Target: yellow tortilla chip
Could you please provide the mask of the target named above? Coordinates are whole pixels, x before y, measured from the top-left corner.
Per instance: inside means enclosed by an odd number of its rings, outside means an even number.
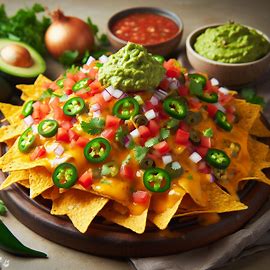
[[[181,202],[186,193],[182,188],[182,193],[180,194],[180,198],[176,202],[171,208],[167,208],[164,212],[160,213],[156,213],[151,211],[149,211],[148,218],[151,222],[155,224],[158,228],[162,230],[166,228],[171,220],[178,209]],[[179,194],[179,189],[178,192]],[[166,203],[165,201],[164,203]]]
[[[24,131],[26,128],[25,124],[22,122],[18,124],[6,125],[8,126],[2,126],[0,129],[0,142],[4,142],[17,137],[21,135]]]
[[[250,134],[258,137],[270,137],[270,131],[265,125],[261,119],[260,115],[255,121],[253,125],[250,130]]]
[[[22,181],[20,180],[25,180],[29,178],[29,174],[28,170],[17,170],[19,171],[14,171],[9,174],[9,175],[0,186],[0,190],[4,189],[13,184],[14,183]]]
[[[21,180],[17,182],[24,187],[29,189],[30,187],[29,179],[25,180]]]
[[[260,161],[266,160],[269,150],[269,146],[252,138],[253,137],[249,137],[248,140],[248,151],[250,155],[252,162],[255,163],[262,162]]]
[[[56,215],[67,215],[71,220],[73,224],[81,233],[85,233],[94,218],[106,204],[108,201],[108,199],[91,194],[83,191],[77,190],[69,190],[62,194],[61,197],[53,201],[52,209],[51,210],[51,214]]]
[[[178,213],[174,216],[176,217],[206,213],[220,213],[237,211],[247,209],[247,206],[240,202],[236,200],[230,195],[224,191],[214,183],[210,183],[204,188],[205,192],[207,192],[209,198],[208,205],[205,207],[199,207],[195,209],[190,209],[187,211],[182,213]]]
[[[20,123],[21,121],[20,115],[21,113],[22,108],[21,106],[13,105],[5,103],[0,103],[0,110],[2,113],[4,117],[10,124]]]
[[[29,170],[29,174],[30,192],[30,198],[34,198],[42,193],[54,185],[53,183],[51,174],[46,168],[42,167],[37,167]]]
[[[21,99],[25,101],[29,99],[31,99],[38,100],[42,94],[45,89],[44,88],[44,84],[52,82],[48,78],[41,74],[38,77],[36,80],[33,85],[29,85],[21,84],[16,86],[18,89],[22,91],[22,94]]]
[[[114,210],[112,207],[108,206],[101,211],[101,215],[108,220],[122,226],[131,230],[139,234],[142,234],[145,230],[147,218],[148,209],[145,209],[142,214],[138,215],[123,215],[120,213]]]
[[[260,117],[260,113],[262,109],[260,105],[253,104],[249,103],[244,100],[239,99],[235,99],[234,104],[236,108],[237,113],[239,117],[239,121],[237,124],[238,127],[240,127],[245,130],[250,130],[254,124],[256,119],[257,119]]]

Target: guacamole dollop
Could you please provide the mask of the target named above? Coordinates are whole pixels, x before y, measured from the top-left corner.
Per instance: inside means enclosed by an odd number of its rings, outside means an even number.
[[[126,46],[122,48],[117,52],[109,57],[108,61],[99,69],[98,76],[99,81],[104,85],[107,86],[111,85],[115,88],[126,91],[150,90],[157,87],[165,74],[165,70],[162,65],[155,59],[152,56],[143,46],[129,42]]]
[[[243,63],[247,62],[254,61],[266,55],[270,50],[270,44],[266,38],[255,30],[236,23],[227,23],[217,27],[212,28],[208,28],[205,32],[198,37],[194,45],[195,51],[206,58],[220,62],[229,63]]]

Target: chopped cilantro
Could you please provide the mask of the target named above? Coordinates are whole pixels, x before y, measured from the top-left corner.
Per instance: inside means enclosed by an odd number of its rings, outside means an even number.
[[[69,50],[66,50],[59,58],[59,62],[63,64],[65,66],[69,66],[73,64],[79,55],[79,52],[77,50],[73,51]]]
[[[158,137],[154,137],[150,139],[145,142],[145,147],[146,147],[150,148],[151,147],[159,142],[159,138]]]
[[[209,129],[205,129],[203,132],[203,135],[206,137],[211,137],[209,138],[213,137],[213,132],[212,128],[207,128]]]
[[[48,88],[47,90],[43,91],[42,95],[41,95],[39,100],[41,100],[41,101],[46,99],[52,97],[52,96],[61,97],[61,96],[54,93],[52,89]]]
[[[5,215],[7,211],[6,206],[5,206],[3,201],[1,199],[0,202],[0,215],[4,216]]]
[[[128,132],[127,128],[123,128],[123,126],[120,126],[117,130],[115,136],[115,140],[121,144],[123,145],[124,144],[124,140],[125,136],[129,133]]]
[[[188,180],[192,180],[193,178],[194,177],[190,174],[188,174],[187,177]]]
[[[99,46],[104,47],[105,45],[105,47],[109,45],[109,41],[107,35],[105,34],[99,34],[99,29],[97,25],[93,23],[90,17],[87,18],[87,23],[91,29],[95,37],[96,41],[96,42]]]
[[[135,158],[138,163],[140,163],[145,157],[148,152],[148,149],[145,147],[139,146],[135,146],[134,148]]]
[[[261,105],[263,107],[265,106],[265,102],[263,97],[256,95],[256,93],[254,89],[252,88],[242,88],[240,92],[240,96],[248,102],[251,103]]]
[[[92,135],[100,134],[103,131],[105,123],[105,120],[101,118],[96,118],[98,117],[91,119],[88,123],[84,121],[81,122],[81,126],[84,132],[85,132]]]
[[[162,140],[163,138],[163,140],[168,138],[170,135],[170,131],[168,129],[162,128],[160,132],[160,136]]]
[[[100,182],[100,183],[105,184],[111,185],[112,184],[111,181],[110,181],[106,179],[102,179]]]

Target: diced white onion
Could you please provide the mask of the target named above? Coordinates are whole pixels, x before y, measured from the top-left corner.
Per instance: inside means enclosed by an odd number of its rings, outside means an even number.
[[[112,95],[114,97],[118,99],[122,96],[123,93],[124,92],[118,89],[115,89]]]
[[[156,96],[161,100],[165,99],[167,97],[168,93],[165,91],[161,89],[159,89],[155,92],[155,96]]]
[[[104,100],[107,101],[111,100],[112,96],[109,94],[110,93],[105,90],[101,93],[102,95]]]
[[[217,108],[217,109],[225,113],[226,111],[226,110],[220,103],[216,103],[214,104]]]
[[[174,161],[171,166],[172,168],[172,169],[176,170],[181,168],[181,166],[179,162],[178,161]]]
[[[165,165],[166,165],[171,162],[172,162],[172,156],[170,155],[164,155],[163,157],[162,155],[162,160],[164,164]]]
[[[134,129],[130,134],[133,138],[136,138],[140,136],[139,130],[138,129]]]
[[[220,92],[224,94],[224,95],[228,95],[229,94],[229,90],[228,89],[224,87],[221,87],[217,90]]]
[[[90,56],[87,61],[86,64],[86,65],[90,65],[94,60],[95,62],[95,58],[91,56]]]
[[[34,120],[30,114],[29,116],[25,117],[24,120],[25,124],[29,127],[34,123]]]
[[[80,71],[84,73],[88,73],[90,71],[81,67],[80,70]]]
[[[149,121],[155,118],[156,118],[156,114],[154,110],[152,109],[150,110],[146,112],[145,111],[145,116]]]
[[[36,125],[32,125],[32,130],[34,135],[38,134],[38,126]]]
[[[197,152],[193,152],[189,157],[189,159],[195,163],[197,163],[202,160],[202,158]]]
[[[94,111],[92,112],[100,110],[100,104],[96,103],[92,105],[91,104],[90,111]]]
[[[69,155],[67,155],[60,158],[55,158],[55,159],[50,161],[51,166],[54,167],[55,167],[60,164],[67,161],[70,157],[71,159],[71,156]]]
[[[69,98],[67,94],[63,94],[65,95],[62,95],[59,99],[60,102],[64,102],[65,101]]]
[[[53,143],[51,144],[46,144],[48,145],[45,144],[44,146],[46,150],[46,152],[51,153],[52,152],[58,147],[59,143]]]
[[[218,86],[219,85],[219,81],[215,78],[212,78],[210,81],[212,86]]]
[[[105,55],[101,55],[103,56],[99,57],[99,61],[104,64],[105,63],[108,61],[108,57]]]
[[[101,113],[101,112],[99,109],[98,111],[94,111],[93,114],[93,118],[95,118],[100,117]]]
[[[177,80],[172,80],[169,85],[169,87],[171,90],[175,90],[178,89],[179,85],[179,81]]]
[[[112,86],[110,86],[106,88],[107,92],[111,95],[113,95],[113,94],[115,90],[116,89]]]
[[[153,95],[150,100],[150,103],[155,106],[158,105],[159,99],[154,95]]]
[[[58,145],[55,149],[54,151],[57,156],[61,156],[64,152],[64,147],[60,144],[58,144]]]
[[[138,170],[136,173],[137,178],[138,177],[142,177],[143,175],[143,171],[142,170]]]

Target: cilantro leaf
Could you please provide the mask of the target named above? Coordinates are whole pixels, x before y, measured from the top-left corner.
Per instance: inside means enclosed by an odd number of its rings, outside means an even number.
[[[39,100],[41,100],[41,101],[51,97],[53,96],[57,97],[61,97],[61,95],[55,94],[53,90],[49,88],[47,90],[43,91],[42,95],[40,96]]]
[[[101,175],[106,176],[104,175],[109,175],[111,172],[111,167],[106,164],[105,163],[102,167],[101,171]]]
[[[7,211],[6,206],[5,206],[3,201],[1,199],[0,202],[0,215],[3,216],[5,215]]]
[[[117,130],[115,136],[115,140],[121,144],[122,146],[124,143],[124,139],[128,133],[128,130],[123,128],[121,125]]]
[[[189,84],[190,90],[190,92],[192,95],[199,96],[203,95],[203,84],[192,79],[190,81],[190,86]]]
[[[203,131],[203,135],[207,137],[211,137],[209,138],[213,137],[213,132],[212,128],[207,128],[209,129],[206,129]]]
[[[59,57],[59,62],[63,64],[65,66],[69,66],[74,63],[78,56],[79,56],[79,52],[77,50],[73,51],[67,50]]]
[[[149,148],[158,143],[159,142],[159,138],[158,137],[154,137],[150,139],[145,142],[145,147]]]
[[[105,121],[104,119],[99,118],[95,117],[97,118],[92,118],[88,123],[84,121],[81,122],[81,127],[83,130],[85,132],[92,135],[100,134],[103,130],[104,129]]]
[[[264,98],[260,96],[256,95],[256,93],[254,89],[252,88],[246,87],[248,88],[242,88],[240,92],[240,96],[248,102],[253,104],[257,104],[262,106],[262,107],[266,105]]]
[[[162,128],[160,131],[160,136],[162,140],[163,138],[163,140],[168,138],[170,135],[170,131],[168,129]]]
[[[89,16],[87,19],[87,23],[95,36],[96,36],[99,31],[98,26],[92,22],[91,18]]]
[[[139,146],[135,146],[134,149],[135,158],[138,163],[140,163],[145,157],[148,152],[148,149],[145,147]]]

